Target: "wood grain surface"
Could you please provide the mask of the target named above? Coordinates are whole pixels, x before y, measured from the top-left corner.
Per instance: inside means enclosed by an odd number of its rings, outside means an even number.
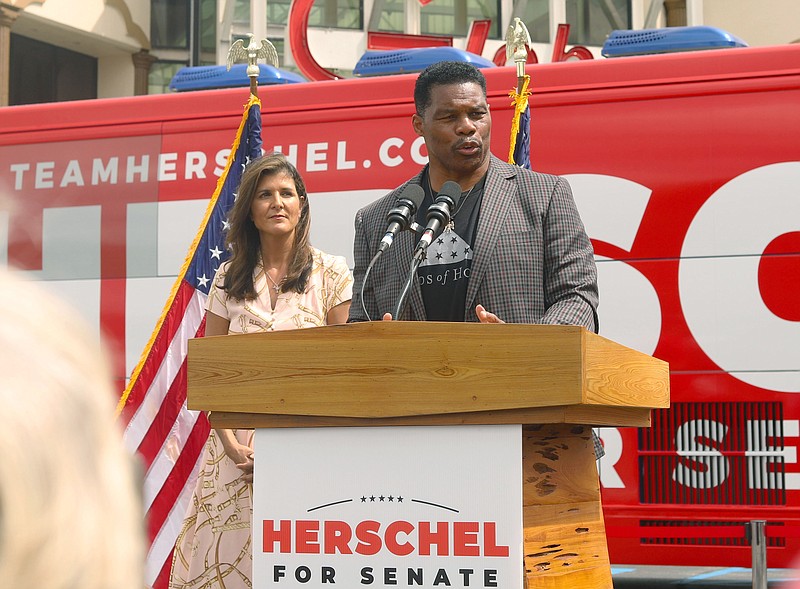
[[[668,364],[575,326],[508,325],[419,322],[374,322],[269,333],[196,339],[189,342],[188,407],[209,411],[213,427],[292,427],[523,424],[523,537],[526,587],[539,589],[612,589],[599,484],[590,425],[649,427],[651,409],[669,407],[669,369]]]
[[[595,460],[590,428],[565,424],[540,425],[523,427],[523,532],[526,578],[528,588],[565,589],[612,589],[612,583],[600,494],[599,480]]]
[[[626,407],[644,409],[668,406],[669,392],[668,364],[620,345],[576,326],[508,325],[420,322],[374,322],[288,331],[195,339],[189,342],[188,379],[188,403],[190,408],[231,413],[373,419],[491,412],[560,407],[560,412],[576,414],[576,408]],[[641,425],[641,412],[633,411],[633,422],[617,425]]]

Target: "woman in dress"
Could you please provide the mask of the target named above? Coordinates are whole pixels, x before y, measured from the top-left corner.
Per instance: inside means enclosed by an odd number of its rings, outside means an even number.
[[[346,322],[349,311],[353,279],[344,257],[328,255],[312,247],[309,242],[310,224],[309,204],[303,181],[295,167],[282,154],[269,154],[251,163],[243,173],[236,201],[229,216],[230,227],[227,238],[232,257],[220,266],[208,297],[205,335],[238,334],[312,327]],[[170,588],[234,589],[251,587],[252,559],[250,525],[252,517],[251,492],[253,469],[252,430],[221,430],[213,430],[206,445],[192,501],[176,546],[170,582]]]

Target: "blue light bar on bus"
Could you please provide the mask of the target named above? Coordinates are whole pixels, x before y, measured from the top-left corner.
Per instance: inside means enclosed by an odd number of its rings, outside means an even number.
[[[185,91],[249,86],[250,80],[246,73],[247,64],[234,64],[229,70],[223,65],[185,67],[179,70],[172,79],[169,86],[171,90],[180,92]],[[258,85],[267,85],[285,84],[307,82],[305,78],[298,74],[263,64],[259,64],[260,73],[258,77]]]
[[[733,35],[715,27],[707,26],[689,26],[685,27],[671,27],[656,29],[634,30],[616,30],[611,32],[607,38],[600,53],[605,57],[616,57],[678,52],[735,47],[748,47],[745,42]]]
[[[459,61],[471,63],[479,68],[495,67],[494,63],[478,55],[457,48],[445,46],[426,47],[397,50],[371,50],[364,53],[353,70],[354,75],[363,77],[420,72],[428,66],[441,61]]]

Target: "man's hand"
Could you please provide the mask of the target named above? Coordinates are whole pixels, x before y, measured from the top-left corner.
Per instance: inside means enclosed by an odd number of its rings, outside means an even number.
[[[477,317],[481,323],[506,323],[500,319],[494,314],[487,311],[483,306],[479,304],[475,309]]]
[[[506,323],[499,318],[494,314],[489,312],[481,305],[476,305],[476,314],[478,318],[481,323]],[[389,313],[384,313],[382,320],[387,321],[391,321],[393,316]]]

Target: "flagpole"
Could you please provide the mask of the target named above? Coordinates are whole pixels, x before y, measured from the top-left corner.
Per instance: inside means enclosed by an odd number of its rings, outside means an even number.
[[[528,88],[531,79],[525,72],[529,47],[531,43],[530,35],[526,26],[521,19],[515,17],[506,34],[506,51],[507,61],[513,60],[516,66],[517,82],[516,88],[509,92],[514,110],[511,128],[511,135],[509,149],[508,163],[522,165],[521,162],[516,162],[514,156],[518,133],[520,132],[520,120],[523,112],[528,111],[528,99],[530,92]],[[529,163],[524,166],[529,168]],[[525,120],[529,120],[526,114]]]
[[[254,34],[248,33],[249,42],[246,48],[242,39],[240,39],[230,46],[227,57],[227,70],[229,70],[236,61],[247,59],[248,64],[246,72],[250,80],[250,93],[252,97],[258,98],[258,78],[260,74],[260,69],[258,63],[258,59],[264,59],[268,64],[275,68],[279,68],[279,62],[277,52],[274,46],[268,39],[264,39],[257,45]]]
[[[211,427],[204,413],[190,410],[186,406],[187,343],[189,339],[203,336],[205,331],[205,307],[213,279],[220,265],[227,259],[225,240],[227,220],[243,170],[248,162],[262,155],[260,99],[256,96],[259,67],[257,60],[272,57],[271,63],[277,64],[277,55],[269,42],[245,47],[243,40],[238,40],[228,58],[230,67],[234,61],[247,60],[251,78],[249,96],[224,169],[218,180],[201,222],[154,329],[119,401],[116,414],[124,429],[125,445],[140,457],[143,468],[142,493],[150,542],[145,565],[146,585],[157,589],[164,589],[168,583],[173,552],[194,488],[194,481]]]

